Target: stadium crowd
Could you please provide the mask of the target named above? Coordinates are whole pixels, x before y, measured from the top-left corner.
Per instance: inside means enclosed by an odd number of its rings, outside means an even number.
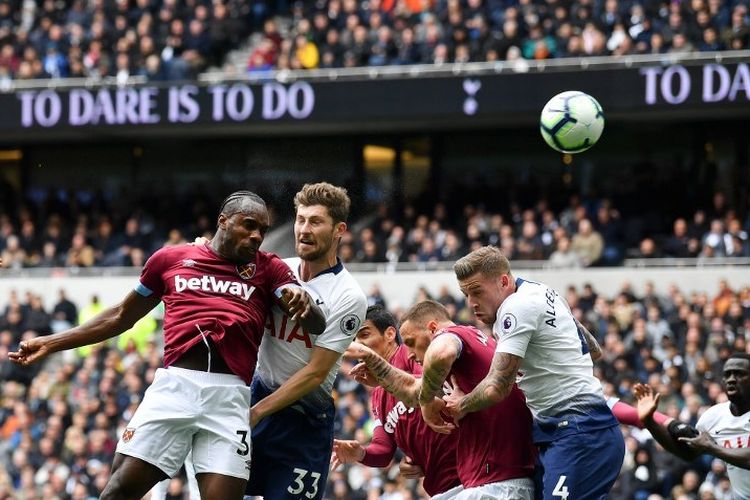
[[[206,2],[195,0],[118,0],[110,3],[99,0],[3,0],[0,4],[0,82],[7,84],[12,80],[77,77],[126,81],[130,76],[141,75],[152,81],[177,80],[193,77],[210,65],[221,65],[227,52],[244,42],[252,32],[260,35],[247,64],[250,72],[284,69],[347,67],[505,60],[512,61],[566,57],[747,49],[750,43],[747,5],[730,0],[693,0],[684,2],[613,0],[544,1],[458,0],[310,0],[291,2],[228,0]]]
[[[722,0],[694,0],[685,2],[612,0],[543,1],[461,0],[318,0],[292,3],[289,36],[280,37],[274,21],[265,27],[263,40],[249,57],[248,70],[289,69],[479,62],[484,61],[517,61],[566,57],[573,57],[746,49],[749,45],[748,8],[744,3]]]
[[[66,1],[4,0],[0,5],[0,81],[47,78],[64,78],[71,77],[101,79],[115,78],[118,83],[124,83],[130,76],[143,75],[151,81],[180,80],[194,77],[210,64],[221,64],[227,52],[238,45],[268,14],[268,2],[243,0],[232,0],[213,2],[186,1],[119,0],[112,2],[93,0],[78,0]]]
[[[95,297],[88,305],[61,292],[57,304],[44,306],[33,291],[4,298],[0,312],[0,372],[3,382],[0,404],[0,499],[86,500],[98,497],[108,477],[116,442],[161,363],[161,332],[156,318],[149,317],[114,342],[57,354],[38,367],[22,368],[7,361],[7,352],[14,350],[22,339],[58,331],[94,315],[103,307]],[[561,290],[577,317],[597,336],[605,355],[595,368],[606,394],[632,402],[631,387],[636,382],[647,382],[661,393],[663,412],[694,425],[704,408],[726,399],[721,386],[721,366],[732,351],[747,352],[750,329],[750,286],[734,291],[722,280],[716,294],[648,284],[641,292],[624,282],[618,295],[609,298],[598,294],[594,285]],[[626,459],[612,498],[621,499],[731,499],[724,463],[704,458],[688,464],[660,449],[643,430],[621,427],[626,440]],[[330,475],[326,499],[396,499],[423,498],[418,482],[398,477],[397,458],[383,471],[352,464]],[[369,409],[369,390],[346,375],[353,365],[345,360],[335,386],[337,438],[368,441],[374,424]],[[456,322],[474,324],[474,320],[461,297],[452,296],[446,289],[433,298],[445,304]],[[179,477],[170,484],[169,500],[187,498],[183,479]],[[388,306],[380,295],[371,291],[369,302]],[[421,289],[414,301],[429,297],[426,291]],[[392,308],[397,318],[404,310]]]
[[[529,208],[513,202],[507,211],[497,212],[476,204],[468,204],[458,211],[440,202],[425,212],[417,210],[415,205],[408,205],[399,213],[394,213],[392,205],[382,204],[374,210],[375,216],[365,216],[352,225],[342,241],[340,256],[344,262],[382,263],[451,261],[480,246],[490,244],[498,246],[513,260],[536,260],[551,268],[567,268],[620,265],[624,258],[653,258],[664,257],[710,259],[716,257],[750,257],[750,220],[732,207],[723,193],[717,192],[707,206],[684,216],[674,210],[654,216],[623,215],[610,199],[583,199],[573,195],[566,206],[554,210],[544,198]],[[78,193],[58,192],[29,197],[14,208],[12,195],[0,207],[0,255],[5,268],[49,267],[141,266],[152,253],[163,246],[182,243],[212,233],[214,224],[208,208],[215,204],[206,194],[188,193],[192,211],[186,212],[178,208],[186,205],[181,200],[158,197],[134,200],[129,204],[111,202],[107,197],[84,191]],[[157,207],[150,211],[142,209],[132,212],[131,206]],[[283,207],[270,195],[271,207]],[[280,220],[291,215],[275,211]]]

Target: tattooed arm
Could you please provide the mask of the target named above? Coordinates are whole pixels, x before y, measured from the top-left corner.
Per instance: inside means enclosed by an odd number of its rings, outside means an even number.
[[[496,351],[488,375],[468,394],[458,399],[450,400],[447,405],[448,411],[457,419],[462,418],[466,413],[475,412],[491,406],[500,402],[508,396],[515,382],[518,371],[523,358],[512,354]]]
[[[418,406],[418,399],[421,387],[421,380],[408,373],[396,368],[369,348],[357,342],[353,342],[345,353],[345,357],[358,359],[362,362],[353,368],[351,373],[355,378],[365,371],[369,372],[377,381],[382,388],[408,406]]]
[[[585,326],[574,317],[574,320],[579,331],[583,336],[586,342],[591,357],[594,362],[601,358],[603,353],[601,347],[594,336],[593,336]]]
[[[434,340],[426,351],[423,366],[422,381],[421,390],[419,394],[419,402],[421,406],[432,401],[436,397],[442,397],[443,393],[443,385],[448,376],[453,364],[460,353],[462,346],[460,340],[451,334],[444,334],[439,336]]]

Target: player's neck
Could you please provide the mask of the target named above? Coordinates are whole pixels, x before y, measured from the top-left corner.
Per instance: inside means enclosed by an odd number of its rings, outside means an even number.
[[[436,333],[442,330],[456,326],[456,325],[457,324],[452,321],[448,320],[441,322],[437,324],[437,329],[435,333]]]
[[[746,413],[750,412],[750,404],[743,400],[739,402],[730,402],[730,409],[731,413],[735,416],[740,416]]]
[[[394,343],[390,346],[387,347],[382,356],[385,360],[390,361],[398,349],[399,345]]]
[[[224,233],[219,230],[214,237],[208,244],[211,250],[217,255],[222,258],[226,260],[234,263],[238,263],[236,258],[232,256],[230,252],[227,252],[224,243]]]
[[[336,254],[329,254],[314,260],[301,260],[299,269],[301,281],[308,281],[323,272],[335,266],[338,263]]]

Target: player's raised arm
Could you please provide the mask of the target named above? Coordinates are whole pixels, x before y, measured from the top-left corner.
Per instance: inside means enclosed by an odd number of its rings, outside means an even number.
[[[90,320],[83,324],[62,332],[52,335],[34,338],[20,342],[19,350],[8,354],[10,360],[24,366],[37,362],[52,353],[97,343],[116,336],[132,327],[135,322],[154,308],[161,300],[157,297],[146,297],[132,290],[119,304],[103,311]]]
[[[697,450],[689,448],[678,441],[679,438],[674,438],[667,427],[657,423],[653,416],[658,405],[659,395],[650,386],[642,384],[636,384],[634,387],[634,393],[637,403],[638,416],[645,426],[651,433],[654,439],[668,451],[673,454],[687,461],[693,461],[702,453]],[[670,425],[677,422],[673,421]]]
[[[293,321],[299,322],[303,329],[312,334],[318,335],[324,332],[326,327],[326,319],[324,314],[311,298],[309,294],[302,288],[298,286],[287,286],[282,289],[279,303],[285,313],[289,315]]]
[[[468,394],[459,399],[449,402],[446,408],[457,421],[467,413],[478,411],[503,401],[510,393],[522,361],[521,357],[505,352],[495,352],[490,370],[486,377]]]
[[[451,334],[444,334],[436,337],[426,351],[423,364],[422,384],[419,396],[419,401],[421,405],[432,402],[435,397],[443,397],[443,385],[446,380],[451,369],[461,350],[461,341]]]
[[[455,336],[451,334],[443,334],[434,338],[424,355],[422,380],[422,386],[419,396],[419,401],[424,421],[436,432],[445,434],[451,432],[456,426],[445,421],[441,415],[441,411],[445,408],[446,404],[443,400],[443,386],[452,368],[453,364],[460,354],[462,346],[461,341]]]
[[[375,378],[381,387],[408,406],[419,406],[418,400],[421,387],[421,380],[406,372],[396,368],[368,347],[357,342],[353,342],[345,353],[345,357],[361,360],[361,363],[352,369],[352,375],[356,377],[358,372],[366,370]]]

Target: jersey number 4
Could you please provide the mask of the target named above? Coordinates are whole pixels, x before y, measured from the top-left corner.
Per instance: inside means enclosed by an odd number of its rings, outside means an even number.
[[[288,492],[293,495],[298,495],[306,489],[305,486],[304,479],[307,475],[309,473],[312,480],[309,491],[305,491],[304,496],[311,499],[315,498],[318,492],[318,484],[321,474],[317,472],[311,472],[305,469],[298,468],[294,468],[293,472],[297,475],[293,483],[287,489]]]
[[[569,495],[569,490],[564,484],[566,477],[565,475],[561,475],[558,480],[556,485],[552,492],[552,497],[560,497],[561,500],[567,500]]]

